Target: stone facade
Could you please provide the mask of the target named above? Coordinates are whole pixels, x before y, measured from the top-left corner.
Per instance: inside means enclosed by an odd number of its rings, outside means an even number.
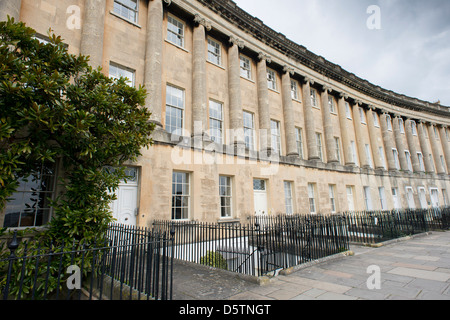
[[[122,7],[123,12],[114,8],[122,2],[111,0],[23,0],[0,2],[1,19],[11,15],[33,27],[39,35],[46,35],[49,27],[62,36],[71,53],[90,55],[92,66],[101,66],[107,75],[111,64],[122,67],[133,74],[135,85],[145,85],[149,93],[146,103],[157,126],[153,138],[156,143],[131,165],[139,170],[138,209],[136,224],[149,227],[153,219],[171,219],[174,211],[173,172],[187,173],[186,219],[206,221],[243,221],[259,207],[254,189],[254,179],[265,180],[266,214],[285,213],[289,202],[294,213],[327,213],[354,210],[420,207],[425,204],[419,197],[419,187],[425,188],[426,206],[447,204],[449,188],[450,152],[447,127],[450,123],[450,114],[447,107],[400,95],[371,84],[312,53],[273,30],[239,8],[231,0],[138,0],[136,8]],[[169,103],[167,97],[172,87],[182,93],[181,130],[175,135],[168,132]],[[72,6],[79,10],[80,28],[69,28],[67,22],[77,11],[67,10]],[[225,198],[219,181],[221,176],[229,178],[229,188]],[[213,140],[212,122],[220,125],[221,141]],[[218,117],[211,107],[213,103],[222,107]],[[407,190],[411,186],[413,198],[408,203]],[[253,127],[253,136],[249,132],[249,116]],[[244,143],[253,144],[254,148],[246,148]]]

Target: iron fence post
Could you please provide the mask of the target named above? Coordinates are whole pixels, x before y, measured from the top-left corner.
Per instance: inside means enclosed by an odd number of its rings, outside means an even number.
[[[19,242],[17,239],[17,230],[14,231],[14,232],[12,241],[8,244],[8,248],[11,252],[9,257],[8,260],[9,260],[8,265],[8,271],[7,276],[6,285],[4,289],[4,295],[2,299],[7,300],[8,295],[9,291],[9,287],[11,279],[11,276],[13,264],[14,259],[16,258],[15,253],[19,246]]]

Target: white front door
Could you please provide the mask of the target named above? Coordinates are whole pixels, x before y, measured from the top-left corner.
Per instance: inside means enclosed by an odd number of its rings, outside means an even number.
[[[131,178],[126,181],[122,181],[117,191],[116,190],[117,199],[111,203],[110,207],[111,207],[113,213],[113,217],[115,218],[117,223],[135,226],[137,222],[136,218],[138,211],[138,180],[137,169],[133,168],[129,168],[127,171]]]
[[[439,196],[438,189],[436,189],[432,188],[431,190],[430,188],[431,198],[431,204],[433,208],[438,208],[439,206]]]
[[[267,204],[267,185],[265,180],[255,179],[253,184],[254,192],[254,205],[255,215],[257,216],[261,216],[268,215]]]

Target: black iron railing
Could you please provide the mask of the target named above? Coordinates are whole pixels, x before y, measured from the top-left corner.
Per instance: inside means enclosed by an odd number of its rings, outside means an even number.
[[[66,299],[77,300],[89,300],[93,299],[104,300],[123,300],[127,299],[168,300],[172,299],[172,280],[173,260],[171,256],[173,241],[168,234],[160,233],[140,228],[111,224],[104,240],[95,244],[77,243],[56,245],[25,241],[21,243],[15,231],[13,238],[7,245],[8,257],[0,260],[0,287],[1,299],[56,300]]]

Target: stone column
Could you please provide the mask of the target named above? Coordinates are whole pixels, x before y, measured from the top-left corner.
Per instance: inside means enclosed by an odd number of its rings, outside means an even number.
[[[284,122],[286,138],[286,155],[291,156],[298,156],[299,154],[297,146],[296,137],[294,115],[294,110],[292,101],[291,88],[291,77],[294,73],[294,69],[285,66],[283,70],[284,72],[282,76],[282,96],[283,106]]]
[[[229,97],[230,105],[229,109],[230,127],[233,131],[234,135],[231,139],[232,144],[244,146],[243,119],[243,114],[241,98],[240,71],[240,66],[239,49],[244,49],[244,42],[232,36],[231,36],[229,41],[230,45],[228,52],[228,62],[229,66],[228,69]]]
[[[147,95],[145,103],[145,107],[151,111],[151,115],[150,120],[156,124],[160,128],[162,128],[162,108],[163,104],[162,95],[162,66],[163,38],[163,7],[162,0],[148,0],[147,24],[146,45],[144,76],[144,84],[147,90]]]
[[[399,119],[402,118],[398,115],[396,115],[393,121],[393,125],[394,135],[396,145],[399,157],[400,165],[401,169],[405,171],[409,171],[406,158],[405,152],[405,148],[400,130]]]
[[[341,92],[338,102],[338,106],[339,120],[341,136],[342,144],[344,159],[344,165],[355,165],[352,155],[350,140],[348,130],[348,123],[347,125],[348,120],[346,114],[345,99],[349,97]]]
[[[381,156],[379,153],[379,147],[377,139],[376,129],[375,128],[374,117],[375,107],[373,106],[369,106],[369,110],[367,110],[366,115],[369,135],[371,146],[374,164],[375,169],[384,169],[384,165],[381,160]]]
[[[392,150],[394,147],[394,143],[391,137],[390,131],[388,130],[387,121],[387,113],[383,111],[382,117],[381,115],[380,120],[385,151],[386,155],[386,159],[388,164],[388,170],[397,170],[394,159]]]
[[[428,127],[429,138],[434,159],[437,174],[444,174],[445,172],[441,162],[440,157],[439,147],[435,136],[434,129],[434,124],[430,124]]]
[[[446,135],[447,126],[443,125],[441,125],[440,124],[439,129],[440,138],[444,154],[446,164],[447,168],[447,172],[449,172],[450,174],[450,147],[448,142],[447,133]]]
[[[405,128],[407,139],[408,147],[411,155],[413,168],[414,172],[420,172],[420,165],[417,153],[417,148],[412,131],[412,126],[413,120],[409,119],[408,118],[405,122]]]
[[[104,29],[104,25],[106,6],[106,0],[85,0],[84,16],[82,30],[80,49],[80,53],[83,55],[90,56],[90,60],[89,64],[94,68],[103,67],[103,49]]]
[[[208,122],[206,118],[207,112],[207,104],[206,71],[206,31],[211,29],[210,23],[196,13],[194,20],[193,41],[193,50],[192,54],[193,60],[193,72],[192,95],[192,115],[193,135],[204,135],[207,130],[207,124]]]
[[[363,140],[362,127],[360,113],[359,109],[360,109],[361,102],[360,101],[356,101],[356,102],[353,106],[353,116],[355,132],[355,136],[358,152],[359,153],[360,165],[361,168],[366,168],[370,167],[366,153],[365,149],[365,145]]]
[[[310,160],[320,160],[316,138],[314,120],[311,99],[311,86],[315,82],[311,79],[305,77],[304,82],[302,87],[305,125],[306,141],[307,142],[308,158]]]
[[[338,158],[336,146],[334,139],[334,135],[333,126],[331,120],[330,110],[329,105],[329,94],[333,90],[329,87],[323,86],[321,94],[322,108],[324,135],[326,147],[327,159],[327,163],[338,163]]]
[[[21,4],[22,0],[1,0],[0,3],[0,21],[7,21],[7,17],[8,15],[12,18],[14,18],[14,21],[17,22],[20,20],[20,16]]]
[[[270,110],[268,90],[267,73],[267,63],[271,63],[271,57],[261,52],[260,52],[258,57],[257,70],[257,80],[259,116],[259,130],[260,152],[270,154],[271,150],[271,135],[270,114]]]
[[[426,137],[425,130],[427,130],[426,125],[423,121],[419,121],[417,128],[418,130],[419,140],[423,156],[425,168],[426,172],[434,172],[434,168],[431,161],[430,156],[430,150],[427,141]]]

